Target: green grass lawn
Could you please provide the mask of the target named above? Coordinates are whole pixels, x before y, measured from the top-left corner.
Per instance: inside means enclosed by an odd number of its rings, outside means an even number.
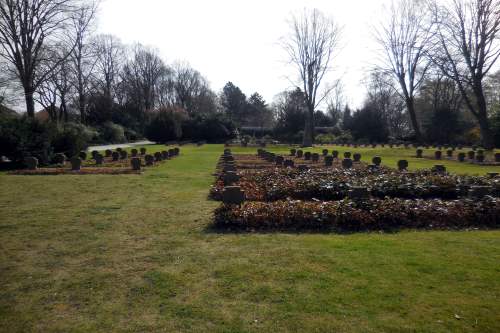
[[[148,170],[143,175],[87,176],[0,176],[0,332],[147,332],[151,331],[240,332],[314,331],[395,332],[496,332],[500,331],[500,231],[450,232],[402,232],[394,234],[248,234],[216,233],[209,229],[211,213],[218,203],[206,200],[216,162],[223,149],[219,144],[201,147],[183,147],[180,157]],[[388,165],[394,165],[399,157],[415,154],[413,149],[378,150],[360,148],[364,159],[379,153]],[[450,169],[458,172],[483,174],[500,168],[445,162]],[[410,167],[420,166],[414,159],[410,159]],[[235,152],[256,150],[239,148]]]

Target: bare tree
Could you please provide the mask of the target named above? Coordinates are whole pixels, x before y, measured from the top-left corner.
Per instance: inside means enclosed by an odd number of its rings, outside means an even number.
[[[212,105],[211,98],[213,98],[213,94],[210,89],[208,81],[196,70],[192,68],[189,64],[177,62],[173,67],[174,76],[173,77],[173,83],[176,99],[176,104],[186,110],[191,115],[210,112],[213,107],[206,107]]]
[[[483,145],[489,149],[494,147],[493,137],[488,119],[488,107],[484,89],[484,80],[500,56],[500,0],[454,0],[444,5],[434,2],[432,6],[435,20],[437,24],[438,30],[435,46],[430,57],[446,76],[455,81],[462,95],[464,102],[468,109],[477,120],[480,128]]]
[[[316,9],[308,10],[306,8],[300,16],[292,16],[290,23],[291,32],[288,37],[282,38],[281,45],[287,53],[291,64],[294,65],[298,72],[300,81],[299,87],[303,92],[305,96],[305,101],[308,109],[304,131],[303,146],[312,146],[314,135],[314,112],[316,108],[328,95],[332,88],[326,89],[321,97],[318,93],[325,76],[332,68],[333,57],[339,46],[341,32],[340,28],[332,18],[326,16]]]
[[[122,73],[123,89],[125,89],[130,103],[134,104],[142,111],[152,110],[155,106],[156,99],[156,92],[161,78],[168,70],[165,64],[154,49],[148,48],[139,44],[135,46],[133,58],[125,64]]]
[[[87,103],[87,97],[89,93],[90,86],[90,80],[93,73],[96,62],[95,51],[90,42],[92,24],[97,10],[97,2],[92,1],[77,9],[71,16],[70,33],[70,44],[74,46],[70,55],[75,81],[75,89],[77,96],[77,104],[80,115],[81,123],[85,122]]]
[[[68,17],[68,13],[74,9],[74,0],[1,0],[0,5],[0,55],[12,64],[16,69],[17,75],[23,87],[28,117],[34,117],[35,112],[34,95],[37,88],[58,65],[57,63],[50,67],[46,67],[44,73],[36,73],[41,69],[41,65],[44,61],[42,49],[52,40],[59,39]]]
[[[45,78],[37,88],[36,101],[45,108],[48,113],[51,120],[55,122],[64,121],[68,121],[69,116],[67,104],[68,100],[68,96],[72,88],[71,82],[72,80],[72,73],[69,59],[60,61],[68,52],[64,44],[59,44],[57,48],[49,48],[44,52],[48,52],[47,58],[52,60],[50,61],[44,62],[43,66],[52,67],[55,63],[59,64]]]
[[[403,137],[411,129],[406,111],[406,104],[392,85],[392,75],[389,74],[383,71],[374,71],[370,73],[369,77],[366,81],[368,95],[365,104],[373,106],[384,120],[386,122],[390,135],[397,138]]]
[[[93,43],[97,61],[95,71],[97,84],[110,104],[111,104],[114,97],[114,92],[118,77],[126,58],[125,49],[123,45],[119,39],[112,35],[97,35]]]
[[[394,87],[404,101],[406,106],[412,128],[418,141],[423,140],[417,118],[414,101],[416,92],[423,82],[430,63],[426,56],[426,52],[429,46],[432,35],[432,25],[428,23],[427,7],[423,1],[415,0],[398,0],[392,3],[388,11],[389,18],[387,22],[382,22],[375,30],[377,41],[382,48],[383,60],[377,69],[390,74],[394,79]]]
[[[338,124],[342,116],[342,112],[347,104],[346,99],[344,93],[344,87],[341,81],[337,80],[334,84],[334,88],[331,92],[331,96],[328,98],[327,107],[327,112],[333,121],[334,125]]]

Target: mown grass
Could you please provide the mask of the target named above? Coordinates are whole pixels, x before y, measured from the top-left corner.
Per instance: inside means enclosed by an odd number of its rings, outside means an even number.
[[[183,147],[181,156],[141,175],[89,176],[0,176],[0,332],[118,332],[175,331],[218,332],[334,331],[494,332],[500,330],[500,231],[444,232],[402,232],[394,234],[234,234],[209,231],[211,211],[219,204],[206,199],[216,161],[223,148],[220,144],[201,147]],[[483,174],[486,167],[468,166],[463,171]],[[382,156],[388,164],[393,157],[388,154]],[[149,146],[150,150],[160,150],[161,146]],[[256,151],[235,147],[235,151]]]

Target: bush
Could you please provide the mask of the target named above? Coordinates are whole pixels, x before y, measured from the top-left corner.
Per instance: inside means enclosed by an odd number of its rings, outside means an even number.
[[[77,123],[67,123],[59,125],[47,122],[43,122],[25,117],[17,117],[13,118],[6,118],[0,119],[0,147],[2,147],[0,154],[6,156],[15,162],[22,164],[25,157],[30,156],[36,157],[42,165],[51,163],[54,153],[63,153],[68,156],[72,156],[82,150],[86,149],[89,143],[97,137],[98,133],[93,129]]]
[[[335,136],[332,134],[320,134],[316,136],[315,141],[317,143],[322,144],[326,144],[333,143],[335,140]]]
[[[154,142],[164,143],[170,141],[176,140],[182,137],[182,123],[185,118],[184,111],[180,109],[166,108],[162,108],[152,114],[145,130],[145,136],[150,140]]]
[[[213,114],[211,115],[194,117],[184,122],[183,127],[183,139],[197,141],[206,141],[210,143],[222,143],[235,138],[235,127],[234,123],[221,114]]]
[[[54,153],[63,153],[69,157],[74,156],[87,148],[90,142],[95,141],[99,134],[96,130],[78,123],[66,123],[61,125],[60,125],[52,143]]]
[[[99,129],[100,137],[104,142],[109,143],[123,143],[127,141],[124,128],[120,125],[110,122],[105,122]]]
[[[57,132],[57,127],[49,123],[40,122],[40,121],[26,117],[7,117],[0,119],[0,146],[1,148],[0,155],[4,155],[16,163],[23,163],[25,157],[29,156],[33,156],[37,158],[41,164],[46,164],[50,161],[53,151],[51,144],[53,139]]]

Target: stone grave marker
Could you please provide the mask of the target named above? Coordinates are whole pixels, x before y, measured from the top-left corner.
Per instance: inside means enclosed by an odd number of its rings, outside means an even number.
[[[353,186],[349,188],[348,195],[349,199],[354,200],[364,200],[368,199],[369,195],[369,193],[367,187],[359,186]]]
[[[344,158],[342,161],[342,167],[348,169],[352,168],[353,164],[353,161],[349,158]]]
[[[487,195],[489,195],[491,191],[491,187],[489,186],[471,186],[468,193],[468,196],[473,199],[480,199]]]
[[[222,200],[224,204],[235,204],[239,205],[245,201],[245,195],[243,191],[241,190],[240,186],[227,186],[223,188],[222,196]]]
[[[232,171],[229,171],[224,173],[223,178],[224,186],[231,186],[235,183],[239,181],[240,177],[239,176],[236,172]]]
[[[154,164],[154,160],[155,160],[154,156],[153,156],[149,154],[148,154],[146,155],[145,156],[145,162],[146,166],[153,166]]]
[[[97,166],[98,166],[102,165],[104,160],[104,156],[102,154],[98,153],[97,154],[94,158]]]
[[[131,160],[131,165],[132,169],[136,171],[140,171],[141,169],[141,159],[138,157],[132,157]]]
[[[408,166],[408,161],[406,160],[399,160],[398,163],[398,168],[400,171],[407,170]]]
[[[71,164],[71,169],[74,171],[80,171],[81,169],[82,159],[79,157],[74,157],[70,160]]]
[[[432,169],[434,172],[442,174],[446,173],[446,167],[443,165],[437,164],[439,165],[434,165],[434,167]]]
[[[54,157],[54,162],[59,165],[64,165],[66,160],[66,158],[65,154],[61,153],[56,153]]]
[[[128,158],[128,152],[125,150],[123,150],[119,152],[120,154],[120,159],[122,159],[123,160]]]
[[[30,156],[30,157],[25,158],[25,163],[29,171],[30,170],[37,170],[38,168],[38,163],[39,163],[37,158],[33,157]]]

